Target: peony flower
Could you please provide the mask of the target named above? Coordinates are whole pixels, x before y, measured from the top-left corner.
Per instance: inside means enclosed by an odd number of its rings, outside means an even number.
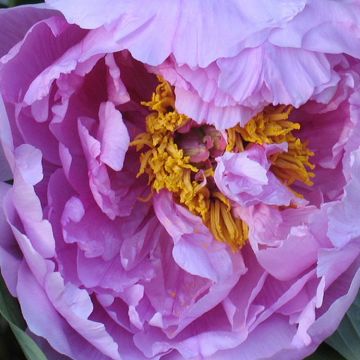
[[[0,12],[0,43],[1,143],[14,180],[12,185],[1,184],[1,215],[0,267],[10,292],[18,298],[28,329],[52,360],[62,354],[72,359],[301,359],[314,351],[337,327],[360,287],[360,226],[358,220],[360,185],[360,79],[360,7],[357,1],[336,2],[328,0],[254,1],[174,1],[48,0],[46,5],[21,7]]]

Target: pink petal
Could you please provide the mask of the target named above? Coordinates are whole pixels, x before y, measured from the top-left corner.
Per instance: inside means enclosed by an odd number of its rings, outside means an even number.
[[[122,119],[121,113],[115,109],[115,105],[110,102],[100,104],[99,117],[100,122],[97,136],[101,144],[101,149],[100,160],[109,166],[114,170],[119,171],[122,169],[125,157],[130,141],[129,135],[126,127]]]

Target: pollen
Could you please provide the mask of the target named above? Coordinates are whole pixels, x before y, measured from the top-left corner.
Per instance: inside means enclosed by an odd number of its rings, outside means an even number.
[[[272,164],[271,170],[286,186],[290,186],[296,181],[300,181],[308,185],[312,185],[311,179],[315,175],[311,171],[315,166],[309,161],[313,153],[308,149],[307,145],[292,133],[300,129],[300,124],[290,121],[289,117],[294,108],[290,106],[268,106],[263,111],[252,118],[244,127],[236,126],[227,130],[224,140],[221,134],[213,127],[207,125],[202,128],[185,115],[178,113],[175,107],[175,95],[170,84],[159,77],[159,84],[152,96],[151,101],[141,103],[150,110],[146,118],[146,131],[137,135],[131,144],[140,152],[140,168],[136,177],[147,175],[148,183],[151,188],[150,196],[142,201],[150,199],[152,194],[165,189],[171,192],[175,201],[184,206],[191,212],[200,217],[216,239],[226,243],[235,251],[242,247],[247,242],[249,229],[246,223],[241,219],[234,215],[233,206],[230,200],[217,189],[213,178],[216,165],[215,157],[224,151],[239,152],[246,150],[247,146],[256,143],[261,145],[288,142],[288,151],[275,154],[269,158]],[[198,142],[202,135],[205,142],[200,144],[202,152],[200,157]]]

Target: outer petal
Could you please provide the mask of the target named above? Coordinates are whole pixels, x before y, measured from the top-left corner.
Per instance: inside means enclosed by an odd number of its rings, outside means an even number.
[[[12,143],[12,139],[8,132],[9,132],[8,123],[9,125],[8,117],[6,112],[4,103],[2,98],[0,94],[0,131],[2,135],[0,136],[2,140],[2,144],[0,150],[0,180],[4,181],[12,179],[12,175],[11,170],[8,162],[6,158],[6,155],[4,147],[6,148],[10,145],[9,142]]]
[[[80,40],[86,34],[83,30],[70,26],[63,20],[59,17],[51,17],[53,18],[36,23],[28,32],[23,40],[5,56],[1,58],[0,76],[0,85],[2,89],[2,94],[5,100],[16,101],[21,101],[34,78],[38,75],[50,65],[70,47]],[[41,61],[28,61],[36,56]],[[37,88],[38,92],[44,92],[44,89]],[[17,72],[17,77],[12,75]]]
[[[30,326],[30,330],[39,336],[45,337],[54,348],[61,353],[76,359],[83,360],[93,357],[104,360],[109,357],[102,354],[97,350],[91,346],[73,330],[72,330],[64,319],[53,306],[43,289],[33,277],[25,263],[24,263],[19,272],[19,281],[17,289],[19,300],[22,306],[22,312],[27,322]],[[121,359],[117,352],[117,347],[110,337],[105,335],[107,343],[107,352],[111,359]],[[98,324],[98,331],[104,329],[102,325]],[[74,341],[68,341],[71,337]],[[28,296],[31,291],[32,297]],[[38,311],[41,307],[41,312]]]
[[[88,1],[78,1],[76,9],[63,0],[47,0],[50,6],[61,11],[70,23],[75,23],[84,28],[93,29],[103,25],[109,29],[115,37],[127,47],[135,58],[151,65],[157,65],[164,61],[172,52],[179,63],[186,63],[191,66],[199,65],[205,67],[217,58],[232,56],[236,54],[242,41],[263,31],[280,26],[294,17],[304,8],[306,0],[286,0],[270,4],[267,0],[247,1],[240,4],[234,0],[211,0],[205,3],[200,0],[182,2],[178,0],[164,3],[160,0],[153,1],[145,6],[143,0],[117,2],[109,0],[97,1],[92,1],[90,7]],[[211,38],[211,42],[203,41],[204,36]],[[199,14],[205,14],[200,22]],[[110,22],[117,20],[116,24]]]
[[[13,296],[17,295],[16,294],[16,286],[18,274],[18,270],[21,264],[21,253],[18,247],[17,247],[10,227],[6,220],[4,213],[4,211],[9,211],[9,209],[1,209],[0,216],[1,235],[0,244],[0,261],[1,273],[5,280],[8,288]],[[11,186],[0,182],[0,197],[3,208],[6,208],[5,197]]]
[[[221,129],[232,127],[238,123],[245,125],[249,119],[263,108],[267,103],[280,104],[292,104],[296,106],[302,105],[315,94],[329,87],[333,87],[339,82],[339,76],[332,70],[330,60],[326,55],[301,49],[281,48],[265,43],[259,46],[243,50],[233,57],[219,59],[204,69],[195,67],[180,66],[171,58],[159,67],[158,71],[175,86],[177,110],[191,117],[199,123],[207,123],[212,124]]]
[[[289,326],[287,319],[281,316],[275,316],[257,327],[246,340],[243,344],[231,350],[221,351],[209,358],[209,360],[229,360],[239,358],[243,360],[255,360],[276,359],[276,357],[272,358],[276,353],[290,345],[292,337],[295,331],[295,326]]]
[[[351,153],[350,164],[350,173],[352,177],[345,188],[345,193],[343,199],[334,206],[329,209],[329,227],[328,234],[330,238],[334,243],[335,246],[340,247],[360,236],[360,226],[358,216],[360,209],[360,175],[360,149]]]
[[[359,260],[356,260],[344,275],[339,278],[338,284],[343,284],[339,287],[345,290],[342,294],[339,293],[330,299],[331,304],[325,313],[318,317],[309,329],[308,332],[312,339],[312,343],[306,347],[300,348],[296,348],[282,349],[272,357],[266,359],[277,360],[277,359],[286,360],[290,358],[298,359],[302,359],[314,352],[317,347],[320,343],[334,332],[339,325],[343,317],[338,314],[344,314],[356,297],[360,284]],[[334,285],[335,289],[338,286]]]
[[[309,2],[299,16],[295,17],[288,25],[281,29],[277,29],[269,36],[269,41],[277,46],[302,48],[312,51],[323,53],[345,53],[358,58],[360,57],[360,52],[359,48],[360,40],[358,36],[360,29],[358,20],[360,16],[360,7],[358,2],[353,0],[341,3],[323,0]],[[318,16],[318,14],[323,14],[323,16]]]

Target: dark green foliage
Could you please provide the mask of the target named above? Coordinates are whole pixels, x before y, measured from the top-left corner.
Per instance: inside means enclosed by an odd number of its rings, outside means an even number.
[[[35,343],[25,332],[26,325],[24,319],[23,319],[17,302],[10,294],[2,278],[0,278],[0,314],[8,323],[18,343],[22,349],[27,360],[46,360],[45,356]],[[18,346],[14,343],[9,349],[9,344],[4,342],[8,338],[1,338],[0,348],[4,351],[10,352],[12,356],[8,359],[23,359],[20,355],[16,358],[16,351],[18,351]],[[0,358],[5,360],[6,358]],[[5,328],[5,333],[7,332]]]

